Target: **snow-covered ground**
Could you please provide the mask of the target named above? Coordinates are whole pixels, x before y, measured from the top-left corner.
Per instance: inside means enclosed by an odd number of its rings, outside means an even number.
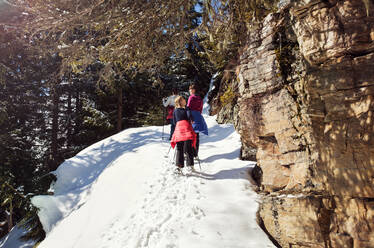
[[[218,248],[222,247],[237,248],[248,248],[275,247],[256,223],[256,213],[258,206],[256,193],[252,191],[248,176],[248,171],[254,164],[250,162],[239,160],[240,138],[231,125],[218,125],[213,117],[204,115],[209,128],[209,136],[201,135],[201,141],[199,156],[201,160],[201,172],[198,163],[194,164],[197,172],[188,173],[184,176],[175,175],[171,161],[174,155],[174,149],[169,152],[169,142],[161,141],[162,127],[149,127],[129,129],[99,142],[87,148],[74,157],[64,162],[56,172],[58,179],[53,187],[55,195],[51,196],[36,196],[31,201],[40,208],[40,218],[48,236],[37,248],[94,248],[181,247]],[[19,248],[10,240],[0,242],[0,248]],[[166,134],[169,127],[165,127]]]

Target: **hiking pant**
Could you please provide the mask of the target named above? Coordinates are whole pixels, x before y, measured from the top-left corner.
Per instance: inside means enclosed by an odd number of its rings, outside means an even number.
[[[186,153],[187,159],[186,157],[187,166],[192,166],[194,165],[193,154],[192,140],[186,140],[188,141],[183,141],[177,142],[176,161],[176,165],[179,167],[184,167],[184,153]]]
[[[196,148],[193,148],[193,153],[194,157],[198,157],[199,145],[199,132],[197,132],[196,135]]]
[[[171,140],[173,134],[175,129],[175,124],[173,123],[173,119],[167,119],[167,123],[170,124],[171,124],[171,126],[169,140]]]

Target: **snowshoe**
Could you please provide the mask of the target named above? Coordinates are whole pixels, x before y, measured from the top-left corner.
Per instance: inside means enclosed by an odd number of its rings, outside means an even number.
[[[176,167],[174,171],[174,174],[177,175],[183,175],[183,171],[181,170],[184,168],[180,167]]]
[[[195,166],[187,166],[187,172],[192,173],[196,172],[195,168],[193,167]]]

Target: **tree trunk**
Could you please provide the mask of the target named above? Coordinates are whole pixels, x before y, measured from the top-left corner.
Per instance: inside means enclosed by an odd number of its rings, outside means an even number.
[[[8,232],[10,232],[13,227],[13,207],[11,202],[10,205],[11,203],[10,208],[8,213],[6,210],[6,214],[8,226]]]
[[[76,116],[75,118],[74,133],[79,133],[80,129],[81,131],[82,121],[82,104],[80,91],[78,90],[76,93],[76,98],[75,115]]]
[[[119,90],[118,90],[117,107],[118,112],[117,113],[117,132],[123,131],[122,130],[122,124],[123,106],[123,95],[122,88],[121,86]]]
[[[58,146],[57,141],[58,143],[58,127],[59,101],[59,97],[56,84],[53,85],[52,94],[52,99],[53,103],[52,110],[52,124],[51,145],[51,160],[50,167],[51,171],[57,169]]]
[[[68,93],[67,112],[68,117],[67,124],[67,147],[69,148],[71,146],[72,140],[72,99],[71,92],[70,89]]]

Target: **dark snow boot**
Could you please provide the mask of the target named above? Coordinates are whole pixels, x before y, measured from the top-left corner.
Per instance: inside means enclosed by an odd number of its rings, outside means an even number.
[[[182,168],[184,167],[179,167],[177,166],[174,170],[174,174],[177,175],[183,175],[183,173]]]

